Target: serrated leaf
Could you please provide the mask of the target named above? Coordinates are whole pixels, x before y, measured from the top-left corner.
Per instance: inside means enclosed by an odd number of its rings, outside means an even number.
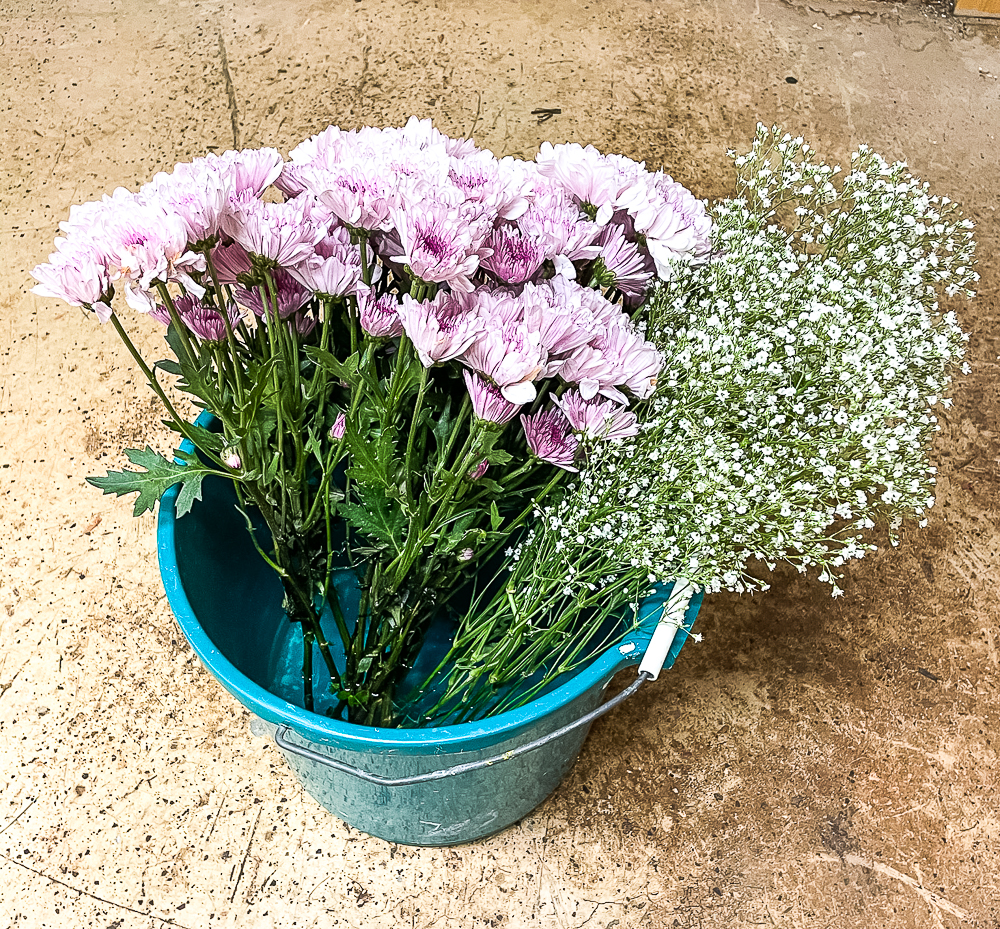
[[[406,521],[401,509],[391,501],[379,490],[373,487],[358,487],[360,503],[345,502],[338,505],[338,511],[348,522],[370,540],[378,540],[390,546],[398,553],[402,547],[401,533]]]
[[[347,421],[345,434],[351,460],[350,476],[367,485],[380,488],[394,495],[397,482],[395,477],[402,473],[403,466],[401,461],[395,454],[395,431],[387,427],[375,436],[360,433],[355,422]]]
[[[187,428],[190,436],[192,436],[195,444],[200,451],[219,452],[226,446],[225,438],[221,433],[212,431],[201,426],[196,423],[190,423]]]
[[[201,483],[206,473],[214,473],[213,469],[203,466],[194,456],[177,453],[184,463],[171,461],[147,446],[144,450],[128,449],[125,454],[132,463],[146,470],[140,471],[126,469],[122,471],[109,471],[105,477],[88,477],[87,481],[107,494],[115,493],[118,497],[130,493],[139,493],[132,514],[136,516],[154,509],[157,502],[168,488],[179,482],[185,485],[178,496],[177,507],[178,515],[183,515],[189,511],[194,500],[200,499]]]
[[[184,391],[193,395],[203,401],[207,408],[220,408],[217,398],[217,394],[208,371],[198,364],[198,358],[189,355],[172,322],[166,332],[165,339],[177,357],[182,380],[178,387]]]
[[[202,500],[202,481],[206,472],[199,469],[189,469],[190,473],[186,473],[182,479],[182,484],[175,502],[175,513],[180,518],[190,512],[194,502]]]
[[[270,358],[259,364],[255,363],[248,366],[248,379],[252,387],[250,393],[246,395],[243,410],[251,416],[256,413],[257,409],[261,406],[264,394],[270,392],[273,388],[273,381],[271,371],[276,364],[277,358]]]
[[[303,351],[309,359],[335,376],[346,381],[351,381],[356,377],[359,361],[359,357],[357,353],[350,356],[342,363],[331,353],[314,346],[306,346]]]
[[[384,483],[384,476],[380,474],[377,455],[373,453],[374,449],[367,436],[361,436],[354,422],[348,420],[345,425],[345,437],[351,453],[352,463],[351,471],[356,472],[357,477],[367,483]]]
[[[185,360],[187,355],[182,341],[172,321],[168,326],[165,335],[165,340],[175,355],[178,360]]]

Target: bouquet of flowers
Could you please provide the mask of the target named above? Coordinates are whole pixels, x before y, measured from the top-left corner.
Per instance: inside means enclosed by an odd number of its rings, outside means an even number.
[[[36,292],[84,307],[115,327],[167,410],[168,424],[196,448],[171,460],[148,449],[126,451],[134,468],[90,480],[107,493],[137,493],[136,515],[153,508],[165,489],[179,483],[178,515],[192,508],[208,475],[231,481],[258,551],[282,579],[286,616],[303,632],[302,706],[366,725],[419,725],[468,720],[522,703],[621,632],[655,584],[673,579],[712,591],[762,588],[761,568],[785,559],[835,584],[838,566],[874,547],[863,530],[922,514],[932,501],[933,470],[927,459],[934,417],[965,339],[953,315],[939,310],[938,291],[964,291],[974,279],[972,230],[953,204],[864,148],[842,181],[800,141],[760,127],[750,154],[737,158],[738,196],[710,208],[665,174],[588,146],[543,144],[534,161],[500,158],[412,118],[403,129],[324,130],[283,157],[272,148],[211,155],[72,211],[49,263],[35,268]],[[174,357],[150,364],[140,356],[113,306],[116,296],[162,323]],[[450,649],[413,694],[398,692],[431,626],[444,615],[451,623]],[[215,417],[213,425],[179,416],[161,381],[163,375]],[[314,693],[314,661],[322,662],[331,680],[328,692]]]

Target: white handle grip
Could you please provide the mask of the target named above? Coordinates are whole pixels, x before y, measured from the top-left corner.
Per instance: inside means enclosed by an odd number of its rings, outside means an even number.
[[[639,667],[639,674],[646,673],[653,680],[657,679],[678,631],[682,624],[688,605],[696,590],[695,586],[684,580],[677,580],[674,585],[669,598],[663,609],[663,614],[652,636]]]

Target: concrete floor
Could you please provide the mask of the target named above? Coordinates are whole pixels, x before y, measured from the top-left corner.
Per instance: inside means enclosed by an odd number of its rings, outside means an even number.
[[[997,807],[999,461],[998,457],[1000,28],[996,22],[955,21],[926,6],[828,0],[629,0],[472,3],[455,0],[178,1],[0,0],[0,109],[0,718],[0,925],[16,927],[393,927],[585,927],[994,927],[1000,924],[1000,814]],[[392,846],[339,823],[303,794],[275,750],[248,733],[247,715],[202,669],[175,627],[157,577],[152,520],[132,520],[130,502],[104,499],[82,479],[120,462],[123,445],[168,446],[155,407],[116,337],[71,308],[29,295],[28,269],[44,259],[69,206],[211,150],[268,144],[284,151],[327,125],[397,124],[413,113],[501,153],[531,156],[543,139],[580,141],[662,166],[705,198],[727,194],[733,184],[723,152],[748,145],[756,120],[781,123],[835,160],[866,141],[960,202],[979,225],[982,283],[977,301],[957,308],[970,335],[971,376],[960,379],[935,452],[941,470],[939,501],[926,530],[908,529],[902,545],[855,566],[838,601],[816,583],[781,573],[765,597],[710,597],[699,619],[705,642],[687,647],[675,669],[595,727],[578,763],[557,793],[518,825],[484,842],[443,851]],[[157,353],[160,334],[137,320],[143,349]],[[530,110],[558,106],[561,114],[539,125]]]

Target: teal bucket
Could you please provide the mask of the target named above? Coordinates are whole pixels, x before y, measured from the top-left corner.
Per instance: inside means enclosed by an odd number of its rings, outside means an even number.
[[[158,547],[160,570],[168,600],[182,631],[205,666],[230,693],[263,723],[307,792],[328,810],[357,829],[392,842],[420,846],[456,845],[494,834],[530,813],[559,785],[578,755],[592,720],[638,689],[643,675],[613,701],[600,703],[609,681],[619,670],[639,662],[671,590],[669,584],[641,604],[637,628],[596,658],[526,706],[477,721],[437,728],[399,729],[358,726],[304,710],[289,687],[289,655],[301,653],[297,629],[283,617],[281,582],[255,550],[241,514],[236,509],[232,484],[217,479],[204,481],[202,498],[185,517],[175,517],[176,485],[164,495],[159,512]],[[664,666],[672,665],[699,610],[701,595],[694,596]],[[442,648],[444,643],[429,641],[425,648]]]

